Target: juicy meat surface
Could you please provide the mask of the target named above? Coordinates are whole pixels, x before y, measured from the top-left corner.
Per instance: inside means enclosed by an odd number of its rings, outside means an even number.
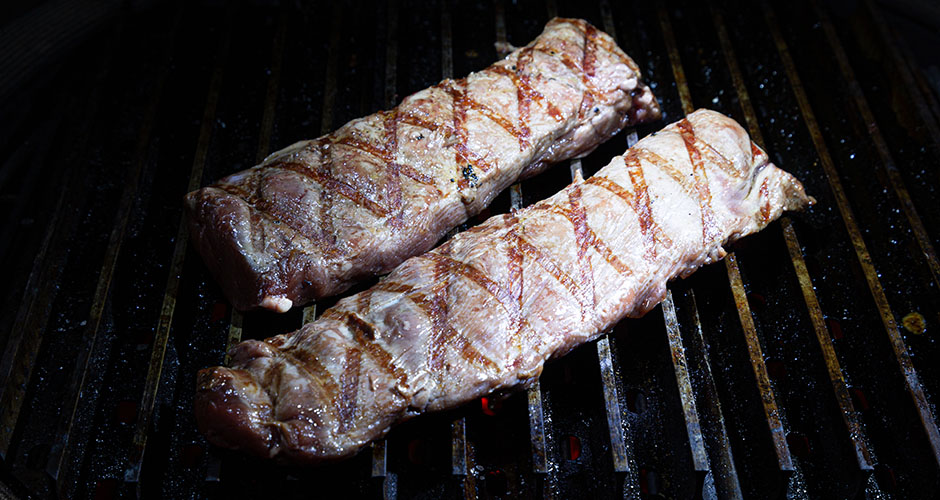
[[[586,181],[580,179],[547,200],[513,213],[496,216],[427,253],[407,260],[375,287],[341,300],[319,319],[294,332],[262,341],[248,340],[232,348],[232,368],[216,367],[200,371],[196,401],[197,422],[213,443],[287,461],[314,463],[351,456],[372,440],[385,434],[391,426],[425,412],[455,407],[493,391],[505,391],[531,384],[540,374],[546,360],[561,356],[625,318],[642,316],[664,298],[668,281],[724,257],[723,244],[762,229],[786,210],[802,209],[813,202],[796,179],[773,165],[736,122],[714,111],[700,110],[644,139]]]
[[[552,19],[537,39],[486,69],[459,80],[449,80],[405,98],[397,108],[352,121],[331,134],[292,145],[269,156],[261,165],[231,175],[185,196],[193,242],[236,309],[267,308],[284,312],[294,305],[340,293],[362,279],[391,270],[406,259],[430,249],[449,230],[481,211],[498,193],[516,181],[538,173],[551,163],[586,154],[626,126],[659,118],[661,112],[653,95],[643,82],[637,65],[608,36],[583,20]]]

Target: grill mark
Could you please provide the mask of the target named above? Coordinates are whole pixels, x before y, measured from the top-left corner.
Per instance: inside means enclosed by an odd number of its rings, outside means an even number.
[[[531,48],[525,48],[518,58],[516,64],[517,70],[513,71],[503,66],[494,66],[490,68],[493,72],[511,79],[517,88],[517,95],[521,101],[523,98],[529,101],[534,102],[545,107],[547,113],[557,122],[563,121],[564,117],[561,111],[552,103],[546,101],[544,96],[531,85],[531,78],[528,74],[523,74],[523,56],[531,54]]]
[[[514,125],[509,119],[493,110],[484,104],[477,101],[466,96],[466,92],[464,92],[464,98],[466,101],[466,105],[487,117],[502,128],[520,143],[520,151],[527,147],[529,142],[523,137],[528,135],[528,129],[525,133]]]
[[[434,185],[434,180],[429,176],[416,170],[416,169],[411,166],[407,164],[400,164],[400,173],[419,183],[426,185]]]
[[[527,256],[544,270],[563,286],[564,286],[573,297],[579,297],[580,293],[578,285],[552,258],[515,231],[515,228],[510,227],[507,232],[507,236],[515,239],[517,245],[521,252]]]
[[[370,288],[369,290],[357,294],[356,299],[356,310],[358,314],[364,315],[369,313],[371,304],[371,299],[373,294]]]
[[[768,180],[766,177],[761,184],[760,191],[760,200],[762,201],[760,209],[761,223],[766,225],[770,219],[772,209],[770,205],[770,198],[768,186]]]
[[[765,156],[765,154],[752,140],[751,145],[752,161],[753,161],[757,160],[755,159],[761,156]]]
[[[407,374],[394,364],[391,354],[375,341],[374,327],[354,313],[346,311],[338,311],[332,309],[325,312],[323,316],[343,322],[348,326],[356,342],[381,369],[404,385],[407,385]]]
[[[634,276],[633,270],[616,256],[607,244],[588,226],[586,228],[588,245],[604,257],[607,262],[619,272],[625,276]],[[569,209],[550,205],[543,208],[570,219],[572,215]]]
[[[334,192],[343,196],[360,206],[367,209],[378,217],[384,217],[388,215],[389,210],[367,197],[351,185],[336,179],[329,173],[325,173],[311,168],[299,162],[283,162],[275,165],[279,168],[293,171],[310,178],[322,186],[321,192],[329,192],[330,196]]]
[[[403,123],[430,131],[442,130],[444,135],[452,135],[456,133],[456,129],[451,125],[444,123],[439,123],[434,121],[430,121],[409,112],[411,110],[404,110],[401,114],[400,122]]]
[[[508,293],[495,282],[488,277],[481,271],[470,264],[456,260],[448,256],[442,255],[436,252],[429,252],[418,257],[434,262],[442,264],[445,270],[453,274],[459,274],[469,279],[488,292],[508,311],[506,304],[508,298]]]
[[[510,332],[506,348],[511,348],[518,339],[522,338],[523,332],[523,296],[524,278],[523,274],[524,254],[518,241],[507,242],[508,250],[508,282],[507,287],[511,299],[510,303],[515,307],[510,314]],[[511,227],[519,221],[514,213],[510,213],[504,220],[506,227]]]
[[[469,279],[492,295],[503,310],[509,315],[512,307],[507,304],[510,298],[508,291],[486,276],[483,272],[469,264],[458,261],[448,256],[442,255],[436,252],[429,252],[418,257],[436,262],[441,262],[444,266],[445,270],[452,275],[459,274]],[[524,316],[522,322],[525,329],[534,332],[534,331]]]
[[[351,136],[345,136],[336,140],[333,144],[340,145],[361,152],[371,155],[387,164],[392,162],[392,156],[382,149],[371,143],[357,139]],[[419,183],[427,185],[433,185],[433,179],[425,174],[418,171],[409,165],[397,163],[400,173]],[[420,126],[429,130],[433,130],[431,122],[426,125],[419,125],[406,120],[407,115],[398,114],[396,118],[398,123],[406,123],[411,125]]]
[[[551,57],[556,57],[581,81],[585,88],[584,93],[590,96],[592,101],[607,102],[598,98],[601,93],[588,78],[584,73],[580,64],[572,60],[568,54],[559,52],[554,50],[536,46],[532,49],[541,52]]]
[[[296,346],[291,346],[284,349],[274,346],[272,346],[280,356],[306,374],[308,378],[318,385],[328,394],[330,394],[335,404],[335,398],[339,391],[339,387],[334,381],[332,375],[313,354]]]
[[[314,243],[322,243],[320,235],[308,233],[304,230],[302,225],[298,224],[293,217],[286,217],[285,221],[271,213],[272,204],[264,198],[257,198],[257,193],[253,194],[246,191],[242,185],[236,184],[217,184],[211,186],[222,191],[241,200],[248,206],[251,220],[251,225],[255,226],[259,217],[263,218],[274,224],[284,224],[295,233]]]
[[[351,135],[347,135],[334,140],[333,144],[340,145],[368,154],[386,162],[390,160],[386,151],[377,145],[370,142],[359,139]]]
[[[657,235],[663,232],[654,219],[652,214],[651,201],[648,188],[639,159],[634,155],[626,155],[627,171],[633,186],[634,200],[633,207],[639,222],[646,249],[644,257],[647,263],[652,264],[657,256],[656,245]]]
[[[329,214],[333,205],[333,195],[332,191],[325,189],[321,189],[319,194],[320,202],[320,211],[319,224],[321,228],[320,232],[323,244],[319,245],[323,248],[335,249],[337,245],[333,221]],[[333,157],[332,152],[321,143],[318,145],[321,156],[326,158],[323,169],[328,177],[332,178]]]
[[[526,142],[531,135],[531,131],[527,124],[531,116],[531,103],[533,102],[545,108],[547,113],[557,122],[563,121],[564,117],[560,110],[552,103],[545,100],[544,96],[531,85],[531,77],[525,73],[525,67],[531,58],[532,48],[524,48],[516,59],[515,72],[502,65],[492,66],[490,70],[511,80],[517,91],[518,112],[520,121],[520,128],[524,135]]]
[[[608,36],[605,36],[599,33],[595,30],[594,30],[597,35],[594,39],[594,43],[608,55],[611,56],[621,63],[629,67],[632,72],[636,75],[638,79],[641,72],[639,66],[632,60],[621,50],[617,47],[615,42]]]
[[[430,296],[419,293],[412,293],[407,297],[425,313],[431,325],[431,335],[428,341],[427,363],[430,371],[438,375],[438,383],[443,386],[444,368],[444,359],[448,346],[453,342],[459,343],[459,354],[463,360],[491,369],[496,368],[496,364],[481,353],[462,335],[449,324],[448,317],[449,313],[447,295],[449,279],[447,261],[441,260],[432,263],[433,285]],[[447,252],[449,247],[443,247],[439,252]]]
[[[695,180],[695,188],[701,210],[703,229],[703,244],[706,248],[718,234],[718,229],[714,219],[714,212],[711,206],[712,200],[705,169],[705,166],[700,153],[691,123],[684,117],[677,125],[689,155]]]
[[[569,202],[568,219],[573,227],[577,248],[577,264],[580,277],[580,283],[578,299],[582,307],[582,321],[587,322],[590,312],[596,309],[595,283],[590,258],[588,254],[589,244],[587,217],[581,199],[582,194],[580,183],[571,184],[568,193]]]
[[[592,78],[595,73],[596,55],[593,40],[596,36],[596,30],[592,25],[587,25],[584,33],[584,37],[582,53],[581,70],[582,78],[585,83],[586,87],[594,88]],[[595,97],[593,92],[585,92],[583,96],[579,112],[579,119],[588,115],[594,106]]]
[[[432,263],[432,269],[434,286],[432,290],[433,300],[428,300],[423,296],[415,295],[414,301],[424,311],[431,323],[432,331],[432,336],[429,340],[428,345],[427,363],[430,370],[439,375],[438,382],[443,387],[443,374],[441,369],[443,364],[443,356],[446,351],[445,339],[447,335],[447,322],[448,310],[446,298],[447,290],[447,284],[444,278],[444,267],[439,263]],[[449,252],[449,247],[443,247],[440,252]]]
[[[428,343],[428,368],[440,376],[438,382],[443,384],[443,376],[444,356],[447,351],[447,347],[452,343],[457,343],[458,351],[462,359],[468,362],[491,369],[498,368],[496,364],[473,346],[466,337],[460,334],[446,322],[446,305],[438,294],[433,297],[429,297],[423,294],[417,293],[408,297],[425,313],[431,323],[432,333]]]
[[[584,40],[584,54],[582,62],[582,68],[584,72],[588,77],[593,77],[595,74],[596,56],[596,48],[597,30],[593,25],[587,24],[585,28]]]
[[[345,432],[350,429],[353,423],[357,412],[362,350],[353,348],[348,351],[344,370],[341,376],[340,381],[341,391],[337,407],[337,411],[339,418],[339,432]]]
[[[634,191],[630,192],[609,178],[601,176],[593,176],[586,182],[606,190],[620,198],[633,209],[637,217],[644,240],[644,261],[652,263],[657,254],[656,247],[657,239],[661,245],[671,246],[672,241],[655,222],[652,216],[651,203],[646,182],[639,167],[639,160],[634,156],[625,154],[624,158],[629,176],[634,187]]]
[[[746,179],[750,173],[748,169],[739,170],[735,168],[734,162],[728,158],[713,146],[709,143],[695,140],[696,147],[704,146],[705,150],[709,153],[710,159],[710,164],[715,168],[717,168],[734,179]],[[752,151],[755,144],[751,143]]]
[[[385,115],[385,142],[387,146],[386,153],[388,157],[386,164],[386,184],[388,192],[388,204],[395,213],[387,220],[387,224],[393,228],[399,229],[403,227],[403,215],[401,173],[401,168],[397,160],[399,146],[398,141],[398,113],[394,109]]]
[[[474,166],[485,172],[490,171],[493,167],[479,155],[469,149],[468,144],[468,132],[464,125],[467,120],[467,109],[474,101],[467,96],[467,92],[459,87],[466,87],[466,82],[465,78],[447,85],[447,91],[451,94],[453,101],[455,135],[457,136],[457,140],[454,146],[456,151],[456,161],[458,165],[463,165],[470,162],[474,163]]]

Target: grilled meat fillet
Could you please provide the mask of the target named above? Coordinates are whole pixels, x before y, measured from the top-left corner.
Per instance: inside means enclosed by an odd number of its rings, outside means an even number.
[[[624,127],[660,117],[659,107],[634,62],[609,37],[583,20],[553,19],[536,40],[484,70],[457,81],[449,80],[405,98],[397,108],[358,119],[323,137],[297,143],[269,156],[261,165],[229,176],[212,185],[188,194],[185,201],[194,243],[233,305],[242,310],[258,306],[283,312],[293,305],[342,292],[364,278],[389,271],[409,257],[428,251],[446,232],[482,210],[500,192],[515,181],[536,174],[552,163],[588,153]]]
[[[486,394],[526,386],[538,377],[546,360],[559,357],[627,317],[641,316],[664,299],[667,281],[725,256],[722,245],[763,228],[786,210],[798,210],[812,203],[797,180],[773,165],[736,122],[714,111],[700,110],[642,140],[586,181],[580,179],[549,199],[513,213],[496,216],[427,253],[407,260],[375,287],[344,299],[300,330],[261,341],[245,341],[232,349],[232,368],[216,367],[200,371],[196,407],[199,425],[213,443],[267,457],[314,463],[350,456],[395,424],[425,412],[455,407]]]

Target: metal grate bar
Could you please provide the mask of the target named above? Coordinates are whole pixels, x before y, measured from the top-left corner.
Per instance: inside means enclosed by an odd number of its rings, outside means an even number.
[[[270,71],[270,76],[267,83],[264,112],[262,117],[261,128],[257,150],[256,164],[261,163],[270,151],[270,141],[273,130],[278,90],[279,89],[287,27],[287,11],[283,9],[279,17],[277,32],[274,39],[272,51],[272,61]]]
[[[152,415],[164,365],[164,359],[173,319],[189,238],[188,228],[185,217],[181,214],[171,264],[156,330],[144,389],[141,399],[129,467],[125,471],[124,481],[138,483],[145,454]],[[209,85],[207,100],[203,115],[193,163],[186,192],[196,190],[201,182],[213,128],[224,71],[224,63],[228,53],[231,33],[229,28],[220,43],[215,65]],[[224,26],[230,26],[230,21],[226,21]]]
[[[910,394],[931,446],[935,460],[940,466],[940,434],[932,411],[927,401],[919,380],[881,284],[875,267],[853,213],[816,119],[786,43],[778,26],[776,18],[771,8],[766,2],[762,2],[765,18],[781,58],[807,127],[811,135],[828,182],[832,191],[875,304],[878,309],[885,329]]]
[[[611,447],[612,457],[615,471],[621,473],[630,473],[631,479],[635,482],[632,464],[632,448],[628,447],[625,438],[625,434],[629,433],[629,429],[624,429],[627,422],[622,419],[622,413],[613,362],[609,335],[603,335],[596,344],[597,354],[599,362]]]
[[[287,16],[286,11],[282,11],[279,17],[278,27],[272,46],[272,61],[266,89],[265,102],[262,118],[255,163],[259,164],[264,160],[270,149],[270,141],[273,130],[275,112],[283,58],[287,26]],[[231,320],[226,347],[225,364],[230,362],[229,351],[242,340],[244,318],[242,313],[233,308],[231,315]]]
[[[784,472],[790,472],[794,470],[778,406],[770,382],[757,333],[736,259],[735,253],[731,252],[724,258],[732,294],[737,308],[757,386],[773,444],[779,469]],[[684,113],[689,114],[694,110],[689,87],[687,83],[669,17],[664,7],[660,6],[658,10],[661,25],[681,100]]]
[[[27,385],[30,379],[55,298],[67,255],[66,245],[74,233],[78,212],[65,208],[81,206],[86,198],[86,189],[73,188],[73,184],[82,178],[78,169],[66,169],[61,180],[62,188],[24,288],[24,294],[10,331],[10,336],[0,364],[0,459],[6,459],[22,405]],[[88,126],[81,128],[71,148],[73,154],[65,158],[68,164],[83,164],[80,159],[86,150],[91,136],[91,124],[97,121],[101,98],[101,89],[105,78],[110,72],[114,51],[104,51],[97,71],[90,85],[90,94],[85,100],[86,106],[82,110],[83,116],[89,117]],[[114,46],[118,45],[124,34],[124,28],[121,24],[114,32]]]
[[[67,479],[72,471],[68,464],[71,452],[72,434],[89,371],[91,358],[98,344],[100,326],[103,312],[108,301],[111,282],[132,209],[136,199],[140,178],[147,162],[147,153],[150,146],[153,127],[166,81],[169,74],[173,51],[182,18],[182,9],[176,15],[163,49],[165,62],[156,81],[153,94],[140,128],[135,148],[133,167],[128,171],[124,189],[121,196],[107,246],[83,337],[79,346],[70,386],[62,408],[62,413],[55,432],[55,441],[47,463],[46,471],[53,479],[57,491],[63,493],[70,483]]]
[[[543,411],[543,405],[540,381],[536,380],[534,384],[527,389],[527,398],[530,433],[530,439],[532,447],[532,451],[533,471],[540,474],[547,474],[549,471],[549,461],[545,433],[546,432]]]
[[[272,45],[271,67],[267,83],[263,113],[256,156],[256,163],[260,163],[267,155],[273,130],[274,118],[285,44],[287,27],[287,13],[283,9],[279,17],[278,26]],[[239,311],[232,308],[223,364],[229,364],[231,359],[229,354],[232,348],[241,341],[243,335],[244,315]],[[220,480],[222,465],[220,456],[210,450],[206,481],[215,482]]]
[[[466,422],[465,418],[454,419],[451,425],[452,431],[452,475],[467,476],[466,437]]]
[[[329,133],[333,126],[333,110],[337,92],[338,55],[339,51],[343,17],[342,15],[343,7],[341,3],[334,3],[331,16],[331,30],[329,42],[329,48],[324,87],[324,97],[322,106],[320,132],[321,136]],[[317,304],[313,302],[303,308],[301,326],[314,321],[317,315]]]
[[[617,378],[617,374],[614,368],[612,355],[613,347],[609,333],[604,333],[596,343],[599,370],[600,370],[613,466],[615,472],[629,474],[627,481],[628,487],[634,492],[638,490],[638,481],[633,460],[632,441],[628,442],[625,436],[629,434],[629,423],[622,418],[623,412],[620,402]],[[599,6],[601,11],[604,30],[617,42],[616,30],[611,8],[608,0],[602,0]],[[571,175],[573,180],[577,177],[583,177],[581,159],[576,159],[571,162]],[[636,144],[638,137],[635,129],[631,128],[626,130],[628,148]]]
[[[558,8],[556,0],[546,0],[545,4],[549,19],[554,18],[558,16]]]
[[[599,7],[601,14],[604,31],[616,41],[617,37],[612,11],[609,0],[599,0]]]
[[[835,30],[824,10],[820,8],[817,2],[813,2],[813,8],[821,23],[828,42],[837,60],[840,71],[849,88],[849,92],[855,103],[881,160],[889,181],[897,196],[911,227],[912,232],[925,258],[933,276],[935,284],[940,285],[940,264],[926,229],[916,209],[900,173],[861,88],[849,63],[848,58]],[[926,104],[921,100],[919,109],[927,113]],[[911,96],[917,95],[917,92],[910,92]],[[876,23],[881,27],[883,23]]]
[[[731,285],[733,297],[736,304],[747,344],[749,356],[761,396],[761,400],[776,453],[780,470],[790,472],[794,470],[781,418],[764,360],[760,343],[753,320],[740,271],[738,267],[736,255],[732,252],[726,256],[725,263]]]
[[[372,449],[371,474],[373,478],[385,477],[387,474],[386,457],[387,459],[387,441],[384,439],[380,439],[373,442]]]
[[[461,417],[454,420],[451,424],[452,431],[451,440],[452,474],[458,476],[467,476],[468,471],[467,464],[466,435],[466,417]],[[449,0],[443,0],[441,7],[441,27],[442,53],[441,57],[442,79],[449,79],[453,77],[453,53],[451,3]],[[451,238],[458,230],[455,228],[448,232],[445,238]]]
[[[699,474],[699,487],[703,483],[704,477],[710,470],[692,388],[683,344],[677,318],[672,291],[667,289],[666,297],[662,305],[668,340],[675,372],[690,445],[694,470]]]
[[[713,477],[719,498],[741,499],[743,496],[732,454],[731,446],[716,386],[709,361],[702,327],[694,292],[690,289],[688,292],[693,323],[694,327],[688,348],[694,353],[690,358],[693,364],[693,369],[698,372],[703,380],[699,401],[704,411],[703,416],[709,420],[711,425],[717,427],[717,432],[711,434],[707,437],[715,459]]]
[[[871,471],[873,466],[870,454],[864,439],[862,426],[847,389],[846,383],[808,271],[796,233],[789,218],[782,216],[781,221],[784,237],[822,353],[841,415],[848,431],[848,437],[854,450],[859,468],[863,471]],[[751,103],[741,71],[722,16],[719,10],[712,7],[712,14],[717,33],[746,122],[752,140],[761,147],[765,145],[756,114]],[[868,477],[862,476],[863,482]]]
[[[384,104],[385,108],[390,109],[396,103],[397,81],[398,38],[399,22],[399,0],[387,0],[387,20],[385,73]],[[383,499],[394,498],[394,478],[387,474],[386,455],[386,438],[381,438],[373,443],[372,467],[372,478],[382,477]]]
[[[533,471],[539,474],[547,474],[549,470],[549,460],[545,434],[546,428],[544,417],[542,396],[540,383],[538,379],[533,385],[527,388],[527,406],[529,421]],[[507,39],[504,7],[501,0],[495,1],[497,50],[499,58],[504,58],[510,52]],[[523,208],[522,184],[517,182],[510,187],[510,206],[513,211]]]

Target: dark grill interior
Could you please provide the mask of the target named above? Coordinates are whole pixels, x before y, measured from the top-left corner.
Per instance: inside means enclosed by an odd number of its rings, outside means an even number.
[[[940,392],[940,268],[934,248],[938,242],[940,138],[936,102],[879,10],[871,3],[738,3],[718,9],[699,2],[672,2],[664,8],[644,2],[437,2],[390,0],[385,3],[294,4],[257,1],[229,7],[217,2],[100,3],[90,11],[79,1],[4,8],[0,38],[23,43],[2,48],[3,67],[20,71],[0,78],[0,201],[3,219],[0,252],[8,269],[0,327],[0,480],[14,496],[97,498],[281,497],[446,498],[693,498],[934,498],[940,486],[940,437],[931,398]],[[732,247],[733,256],[672,285],[668,301],[642,319],[624,321],[610,334],[548,365],[537,388],[410,421],[349,462],[313,469],[284,468],[210,447],[195,428],[192,406],[196,370],[223,362],[226,346],[236,338],[262,338],[294,329],[335,300],[285,314],[232,312],[190,244],[181,222],[183,193],[253,164],[267,153],[382,108],[443,78],[485,68],[499,56],[494,41],[527,44],[554,14],[586,19],[615,37],[642,69],[666,112],[662,122],[621,134],[582,160],[559,166],[502,194],[476,221],[544,198],[567,184],[578,167],[588,176],[633,142],[699,106],[716,109],[741,121],[777,164],[795,174],[819,203],[808,212],[787,217]],[[34,38],[17,34],[60,26],[66,19],[75,23],[67,35]]]

